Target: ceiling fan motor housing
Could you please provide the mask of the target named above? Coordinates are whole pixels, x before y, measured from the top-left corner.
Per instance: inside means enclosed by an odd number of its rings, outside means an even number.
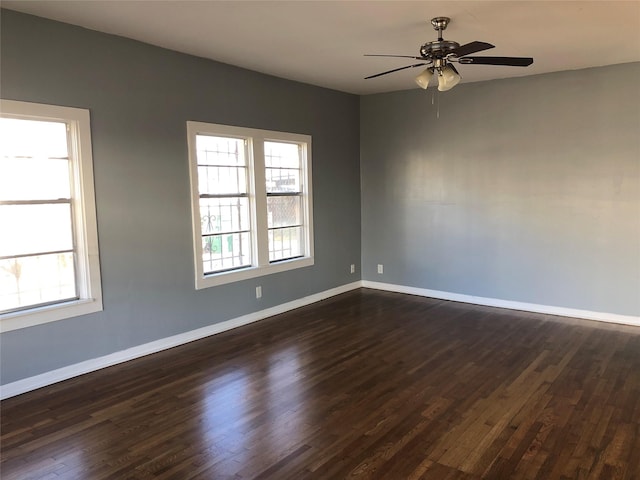
[[[456,49],[460,46],[458,42],[443,40],[428,42],[421,46],[420,53],[422,57],[437,58],[442,58],[446,57],[449,53]]]

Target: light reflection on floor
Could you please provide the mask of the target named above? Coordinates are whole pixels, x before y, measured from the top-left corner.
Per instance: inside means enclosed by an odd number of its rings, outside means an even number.
[[[250,370],[240,367],[229,369],[207,384],[202,404],[201,433],[207,443],[211,446],[210,453],[220,459],[221,451],[225,453],[228,460],[245,468],[249,474],[253,457],[260,456],[262,462],[267,458],[279,459],[294,446],[299,446],[303,432],[307,426],[307,409],[300,406],[304,404],[303,373],[297,344],[281,350],[275,349],[271,355],[267,354],[262,361],[254,362]],[[264,447],[258,453],[252,447],[259,442]],[[287,395],[282,396],[283,388]]]

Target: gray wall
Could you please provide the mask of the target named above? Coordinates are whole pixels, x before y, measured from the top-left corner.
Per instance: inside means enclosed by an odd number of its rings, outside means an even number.
[[[640,315],[640,63],[461,85],[446,93],[417,90],[361,97],[362,279],[476,296],[627,315]],[[384,275],[376,274],[377,263],[384,263]]]
[[[256,311],[358,280],[349,271],[349,265],[360,261],[359,104],[356,96],[279,79],[132,41],[3,9],[1,21],[1,94],[3,98],[87,108],[91,113],[97,209],[104,303],[103,312],[1,334],[2,384]],[[315,266],[200,291],[194,290],[186,129],[186,120],[228,124],[312,135],[315,254]],[[255,300],[256,285],[263,285],[263,299]]]

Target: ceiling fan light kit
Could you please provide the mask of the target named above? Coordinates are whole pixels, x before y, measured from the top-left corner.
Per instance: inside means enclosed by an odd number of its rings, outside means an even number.
[[[445,91],[449,90],[459,83],[462,78],[452,63],[456,62],[464,65],[478,64],[483,65],[496,65],[525,67],[533,64],[533,58],[529,57],[469,57],[468,55],[493,48],[494,45],[484,42],[476,41],[461,45],[456,42],[443,39],[442,33],[447,27],[450,21],[449,17],[436,17],[431,20],[432,27],[438,32],[438,40],[423,44],[420,48],[420,56],[375,54],[366,56],[394,57],[415,59],[422,62],[390,70],[364,78],[369,79],[406,69],[424,66],[428,67],[414,79],[419,87],[426,89],[433,75],[437,73],[439,91]]]

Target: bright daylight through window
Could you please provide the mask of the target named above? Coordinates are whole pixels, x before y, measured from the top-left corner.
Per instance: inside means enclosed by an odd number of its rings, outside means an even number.
[[[86,110],[3,100],[0,119],[0,223],[2,230],[0,237],[0,313],[2,317],[2,330],[9,330],[97,311],[102,309],[101,299],[89,128],[89,114]]]
[[[310,136],[194,122],[188,122],[191,175],[196,285],[198,289],[305,266],[313,265],[313,245],[312,228]]]

